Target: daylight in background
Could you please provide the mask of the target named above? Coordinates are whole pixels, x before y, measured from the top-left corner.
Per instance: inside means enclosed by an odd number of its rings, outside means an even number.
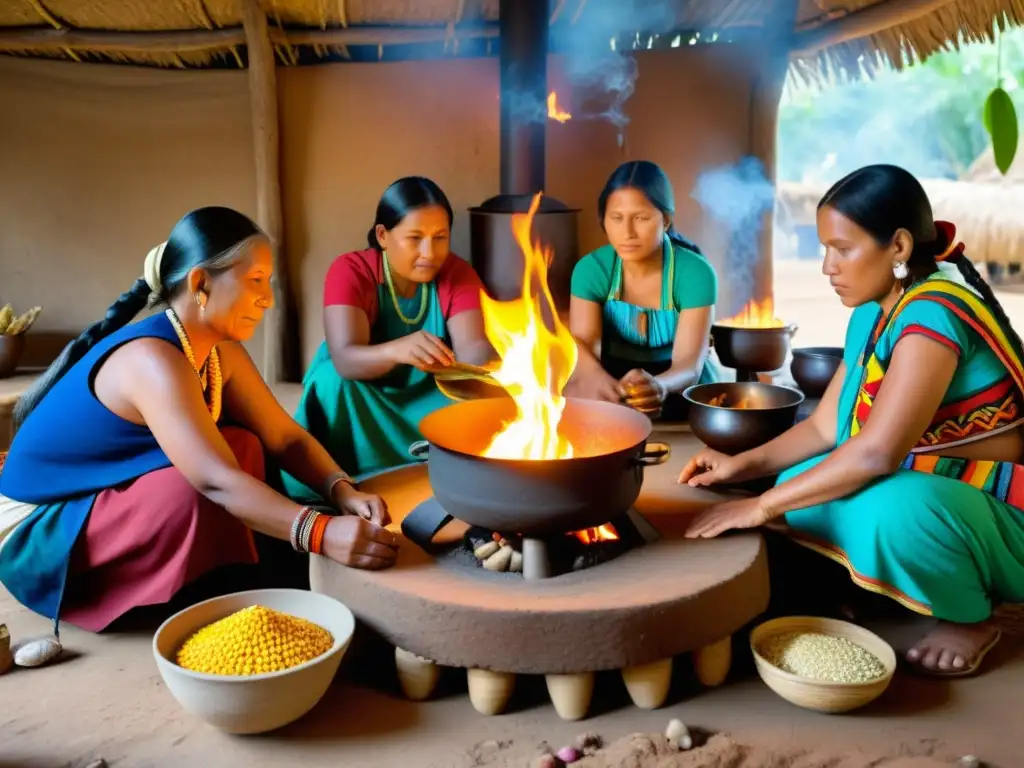
[[[778,199],[775,224],[775,297],[780,316],[801,327],[794,341],[795,346],[841,345],[848,315],[821,274],[821,249],[815,229],[815,210],[818,200],[836,180],[863,165],[886,162],[903,166],[924,182],[937,218],[954,222],[971,258],[994,285],[1016,328],[1024,329],[1024,281],[1021,274],[1024,249],[1024,164],[1019,154],[1005,177],[996,169],[989,138],[982,121],[986,96],[999,84],[1010,94],[1019,115],[1024,112],[1024,29],[1003,33],[1000,42],[976,44],[930,57],[927,61],[899,72],[890,69],[863,81],[810,88],[790,79],[780,110],[778,140]]]

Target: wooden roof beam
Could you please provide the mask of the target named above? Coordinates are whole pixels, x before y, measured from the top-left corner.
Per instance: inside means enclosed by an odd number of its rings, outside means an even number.
[[[842,15],[828,14],[816,20],[797,26],[792,43],[792,55],[799,57],[809,56],[823,49],[855,39],[866,37],[896,26],[911,22],[951,4],[955,0],[883,0],[879,3]]]
[[[76,49],[98,52],[165,51],[177,53],[229,48],[247,43],[243,26],[208,30],[125,32],[90,31],[72,29],[14,29],[0,30],[0,52]],[[322,30],[283,30],[272,27],[268,30],[272,43],[282,45],[387,45],[444,42],[451,33],[448,27],[363,26]],[[456,28],[455,32],[461,39],[498,37],[498,26],[493,24],[475,24],[464,29]]]

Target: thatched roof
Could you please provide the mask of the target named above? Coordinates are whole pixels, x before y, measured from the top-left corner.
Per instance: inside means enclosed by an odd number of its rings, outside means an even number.
[[[969,169],[963,174],[962,180],[967,181],[1006,185],[1017,185],[1024,184],[1024,162],[1021,158],[1024,152],[1019,152],[1005,175],[1000,172],[995,163],[993,150],[990,145],[971,165]]]
[[[1000,181],[956,181],[945,179],[922,179],[936,218],[952,222],[957,226],[958,238],[967,245],[967,254],[977,262],[993,262],[1001,264],[1024,261],[1024,225],[1019,212],[1024,209],[1024,184],[1005,184]],[[778,185],[778,199],[779,225],[786,231],[798,226],[814,226],[817,204],[830,185],[783,182]]]
[[[88,61],[110,61],[163,66],[244,66],[245,47],[240,0],[6,0],[0,4],[0,53]],[[281,64],[298,64],[326,58],[376,59],[436,55],[489,55],[497,32],[498,0],[261,0],[274,32],[274,41]],[[1024,0],[792,0],[798,2],[791,44],[798,53],[798,70],[807,73],[856,73],[883,60],[899,66],[960,42],[991,39],[993,26],[1024,22]],[[551,0],[551,28],[617,15],[623,20],[618,49],[671,47],[703,42],[734,34],[758,36],[773,27],[787,0],[666,0],[644,4],[616,0]],[[632,20],[647,25],[646,29],[630,29]]]

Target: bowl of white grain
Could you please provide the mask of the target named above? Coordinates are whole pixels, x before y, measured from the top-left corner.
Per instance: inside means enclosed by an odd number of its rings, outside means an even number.
[[[828,618],[797,616],[773,619],[758,626],[751,632],[750,643],[758,673],[764,682],[781,697],[803,708],[829,713],[843,713],[865,706],[883,693],[891,682],[897,665],[896,654],[892,647],[877,635],[855,624]]]

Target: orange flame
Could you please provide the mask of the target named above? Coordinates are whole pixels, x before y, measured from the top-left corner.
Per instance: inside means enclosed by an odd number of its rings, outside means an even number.
[[[573,533],[582,543],[588,545],[603,541],[614,541],[620,538],[614,526],[607,524],[599,527],[584,529]]]
[[[717,322],[719,325],[743,328],[780,328],[785,326],[784,322],[775,316],[773,298],[769,296],[760,302],[752,300],[734,317]]]
[[[485,294],[481,295],[485,332],[501,361],[492,374],[506,389],[517,407],[517,417],[504,425],[483,453],[487,458],[544,460],[571,458],[573,454],[572,444],[557,431],[565,405],[563,390],[576,365],[578,352],[574,338],[559,318],[547,280],[548,266],[553,255],[550,248],[530,241],[531,226],[541,198],[540,192],[533,199],[528,213],[512,215],[512,229],[525,261],[521,298],[497,302]],[[545,314],[550,315],[554,328],[553,332],[545,322]]]
[[[561,123],[564,123],[571,119],[572,115],[568,112],[560,109],[558,105],[556,92],[552,90],[549,94],[547,101],[548,117]]]

